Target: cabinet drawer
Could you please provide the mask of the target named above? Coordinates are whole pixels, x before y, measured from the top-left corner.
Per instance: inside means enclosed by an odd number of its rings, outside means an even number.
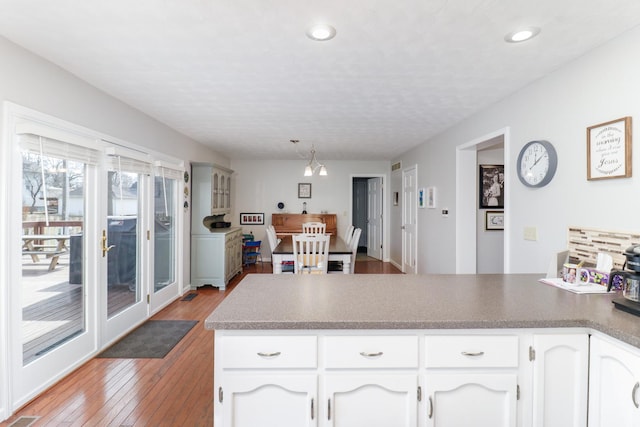
[[[313,336],[247,336],[235,337],[229,336],[222,339],[222,365],[224,369],[245,368],[315,368],[317,364],[317,337]]]
[[[425,343],[426,368],[451,368],[463,367],[467,368],[482,367],[518,367],[518,336],[472,336],[466,335],[464,336],[427,336]]]
[[[418,336],[330,336],[326,338],[325,359],[327,368],[414,368],[418,366]]]

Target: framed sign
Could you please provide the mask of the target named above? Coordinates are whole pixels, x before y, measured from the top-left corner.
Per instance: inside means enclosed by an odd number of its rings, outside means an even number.
[[[425,208],[426,206],[426,193],[424,188],[420,188],[418,191],[418,207],[421,208]]]
[[[432,209],[436,207],[436,188],[432,186],[433,187],[428,187],[426,191],[426,207]]]
[[[298,198],[311,198],[311,183],[299,183],[298,186]]]
[[[615,120],[593,126],[587,128],[587,180],[632,177],[631,149],[632,145],[631,124],[631,117],[626,117]]]
[[[240,224],[243,225],[263,225],[264,223],[264,213],[241,213],[240,216]]]
[[[485,230],[504,230],[504,211],[486,211],[485,218]]]

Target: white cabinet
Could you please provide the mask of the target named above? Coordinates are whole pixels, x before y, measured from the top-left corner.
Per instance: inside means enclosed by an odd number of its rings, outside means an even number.
[[[233,171],[213,164],[196,164],[192,165],[191,189],[192,199],[191,209],[192,221],[192,234],[206,234],[210,230],[204,226],[202,222],[205,217],[213,215],[231,214],[231,178]]]
[[[206,234],[192,234],[191,261],[191,284],[193,288],[205,285],[212,285],[224,290],[226,285],[233,276],[242,272],[242,230],[238,228],[220,228]]]
[[[531,356],[533,367],[533,407],[532,426],[537,427],[587,427],[587,399],[589,367],[589,339],[587,334],[579,334],[543,335],[534,335]]]
[[[425,341],[425,366],[427,370],[424,381],[427,404],[427,426],[440,427],[462,427],[471,425],[503,427],[515,427],[517,418],[519,336],[511,335],[443,335],[441,336],[426,336]]]
[[[333,427],[351,427],[356,426],[379,427],[416,427],[418,416],[418,381],[419,345],[417,336],[389,335],[330,335],[323,338],[325,377],[324,375],[323,425]]]
[[[232,171],[218,166],[213,166],[211,169],[211,212],[214,214],[218,214],[229,213],[231,209],[231,177]]]
[[[355,427],[359,426],[374,427],[416,427],[418,414],[418,378],[416,374],[378,373],[332,373],[326,375],[325,380],[323,407],[323,425],[334,427]]]
[[[316,427],[318,418],[317,393],[317,337],[311,335],[303,336],[281,335],[233,335],[217,339],[215,349],[216,353],[215,376],[217,386],[214,410],[214,422],[215,426],[238,427]]]
[[[593,335],[591,339],[589,398],[589,427],[636,427],[640,425],[640,350]]]
[[[516,426],[517,382],[517,376],[516,372],[507,374],[496,372],[477,373],[465,372],[463,373],[449,373],[427,374],[425,381],[425,387],[427,403],[427,426],[442,427],[462,427],[473,426],[510,427]]]
[[[315,398],[317,391],[317,375],[280,373],[254,375],[229,373],[224,375],[224,388],[218,390],[218,399],[224,414],[224,425],[231,427],[312,427],[317,426],[317,410]]]

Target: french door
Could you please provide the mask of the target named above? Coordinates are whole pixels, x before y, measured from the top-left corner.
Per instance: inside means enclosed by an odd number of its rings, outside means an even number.
[[[417,171],[415,166],[404,171],[402,176],[403,184],[402,221],[402,272],[409,274],[417,274],[417,268],[416,262],[417,254]]]
[[[100,237],[101,265],[101,277],[103,333],[101,343],[105,345],[115,340],[129,330],[131,326],[141,323],[148,316],[148,301],[147,297],[149,276],[149,241],[148,237],[149,223],[147,219],[150,209],[148,193],[151,187],[151,163],[126,149],[111,149],[106,157],[102,195],[103,211],[106,215],[101,218],[102,225]]]
[[[8,345],[0,347],[0,398],[6,395],[11,412],[75,369],[179,296],[180,263],[178,259],[182,211],[179,207],[179,184],[183,174],[181,163],[155,162],[151,155],[109,143],[85,129],[12,104],[5,110],[10,145],[7,176],[11,185],[7,187],[8,203],[2,208],[7,214],[5,239],[0,239],[0,249],[7,252],[6,271],[2,276],[10,289],[0,289],[0,310],[7,314],[7,329],[0,332],[0,337],[6,336]]]

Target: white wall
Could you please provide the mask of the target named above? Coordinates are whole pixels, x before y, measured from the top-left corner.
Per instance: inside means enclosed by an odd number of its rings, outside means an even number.
[[[633,151],[634,174],[633,178],[592,181],[586,180],[586,127],[627,116],[634,116],[633,131],[637,136],[640,117],[640,56],[632,54],[640,44],[640,28],[636,28],[573,62],[549,76],[536,82],[399,157],[403,164],[419,163],[418,187],[435,185],[439,190],[440,206],[449,206],[450,218],[442,218],[439,210],[420,210],[418,219],[420,238],[418,250],[420,273],[455,272],[455,147],[506,127],[510,128],[510,146],[505,146],[505,169],[508,184],[505,196],[510,201],[506,221],[507,247],[511,253],[505,270],[514,273],[539,273],[545,271],[552,252],[566,247],[567,227],[573,225],[623,231],[638,231],[640,227],[637,212],[640,178],[638,178],[640,150]],[[515,164],[519,150],[527,141],[545,138],[555,145],[559,159],[558,169],[552,182],[544,188],[530,189],[521,185],[515,173]],[[524,241],[523,229],[528,226],[537,227],[538,241]],[[399,189],[394,179],[392,191]]]
[[[352,177],[369,176],[373,174],[384,174],[384,183],[388,181],[390,166],[388,161],[335,161],[323,159],[328,171],[328,176],[322,177],[315,175],[311,177],[303,177],[305,160],[246,160],[232,159],[230,168],[235,171],[232,177],[233,195],[233,214],[225,219],[235,226],[239,225],[239,214],[245,212],[265,213],[265,226],[242,226],[245,233],[253,232],[255,238],[263,241],[262,251],[265,257],[271,257],[265,233],[265,227],[271,223],[271,214],[280,212],[277,207],[278,202],[283,202],[285,206],[283,212],[302,213],[303,202],[307,202],[307,213],[319,213],[323,211],[337,214],[338,233],[342,234],[351,223],[351,203]],[[308,199],[298,199],[297,195],[298,183],[312,183],[312,197]],[[385,189],[385,207],[389,204],[390,199]],[[383,216],[388,218],[388,209]],[[388,235],[383,238],[389,239]]]

